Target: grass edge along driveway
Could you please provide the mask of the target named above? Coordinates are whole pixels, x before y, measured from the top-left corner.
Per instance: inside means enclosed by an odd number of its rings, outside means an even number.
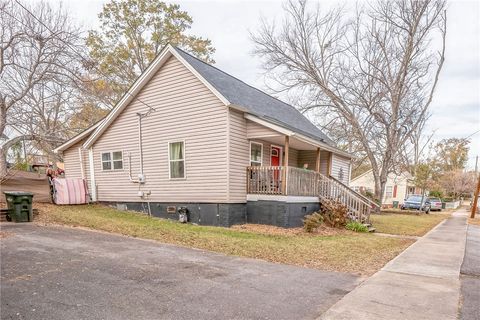
[[[168,220],[148,217],[142,214],[118,210],[100,205],[57,206],[47,205],[40,208],[40,215],[37,221],[52,224],[58,224],[83,227],[135,237],[160,241],[161,242],[217,252],[229,255],[260,259],[272,262],[294,265],[324,270],[354,273],[366,276],[373,274],[412,243],[413,240],[378,237],[374,235],[349,232],[327,236],[305,234],[295,235],[271,235],[228,228],[190,225]]]

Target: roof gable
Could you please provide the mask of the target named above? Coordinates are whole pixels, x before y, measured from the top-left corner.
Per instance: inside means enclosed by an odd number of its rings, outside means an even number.
[[[172,56],[177,59],[191,72],[225,105],[230,105],[229,101],[224,97],[213,87],[199,75],[197,71],[192,68],[178,53],[171,45],[168,45],[154,60],[127,91],[117,104],[105,118],[105,119],[98,128],[94,131],[83,145],[83,148],[88,148],[92,146],[94,142],[98,139],[129,104],[133,101],[143,88],[169,59]]]

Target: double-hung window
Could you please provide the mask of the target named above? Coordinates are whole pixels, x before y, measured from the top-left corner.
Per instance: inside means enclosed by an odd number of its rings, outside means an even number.
[[[178,179],[185,178],[185,145],[184,141],[180,141],[176,142],[169,142],[169,175],[170,179]]]
[[[123,156],[122,151],[117,151],[113,152],[108,152],[102,153],[102,168],[104,171],[113,170],[122,170],[123,168]]]
[[[386,198],[392,198],[393,194],[393,186],[386,186],[386,190],[385,195]]]
[[[261,166],[262,164],[263,145],[261,143],[251,142],[250,143],[250,166]]]

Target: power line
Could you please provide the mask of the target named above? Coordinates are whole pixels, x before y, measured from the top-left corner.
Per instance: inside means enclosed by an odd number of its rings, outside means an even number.
[[[53,35],[55,35],[55,32],[50,29],[45,23],[38,18],[27,8],[21,4],[18,0],[13,0],[28,13],[37,21],[43,26]],[[60,38],[57,39],[61,41],[71,49],[84,63],[89,61],[85,58],[69,43]],[[148,114],[149,114],[153,111],[157,110],[148,104],[137,97],[136,97],[126,90],[125,93],[129,95],[135,100],[135,99],[150,109],[147,113]],[[93,68],[101,75],[107,79],[113,82],[116,80],[112,80],[109,76],[105,74],[95,65],[93,65]],[[27,26],[25,24],[9,14],[9,16],[13,18],[25,26]]]
[[[480,132],[480,130],[478,130],[476,131],[465,138],[466,139],[468,139],[474,135]]]

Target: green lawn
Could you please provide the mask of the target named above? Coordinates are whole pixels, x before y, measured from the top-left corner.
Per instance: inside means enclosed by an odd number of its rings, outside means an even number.
[[[400,235],[422,236],[443,220],[449,217],[449,214],[439,213],[432,213],[428,214],[422,214],[418,215],[406,214],[389,214],[371,215],[370,219],[372,224],[376,228],[376,232]]]
[[[411,244],[413,240],[380,237],[370,234],[362,234],[350,232],[343,232],[337,235],[325,236],[307,234],[283,235],[275,235],[229,228],[198,226],[149,217],[136,213],[120,211],[100,205],[66,206],[57,206],[49,205],[41,207],[38,222],[78,226],[136,237],[156,240],[167,243],[213,251],[231,255],[261,259],[274,262],[296,265],[326,270],[350,272],[369,275],[375,272]]]

